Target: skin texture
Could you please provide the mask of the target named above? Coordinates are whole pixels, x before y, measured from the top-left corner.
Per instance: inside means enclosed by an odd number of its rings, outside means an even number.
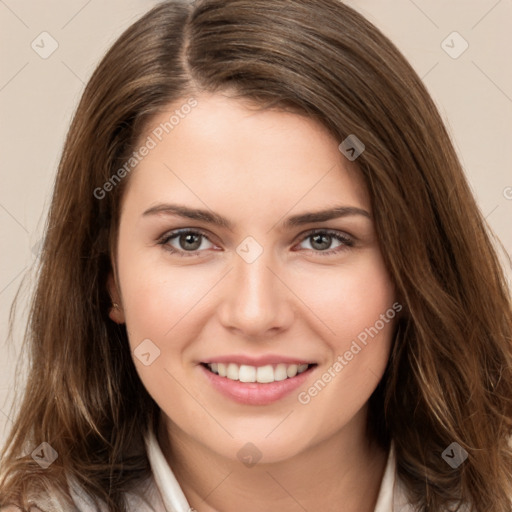
[[[298,403],[298,393],[307,389],[347,351],[358,334],[374,324],[395,302],[394,288],[384,264],[374,228],[368,194],[354,164],[339,153],[338,142],[316,121],[290,112],[259,110],[223,94],[197,94],[198,105],[158,143],[132,172],[123,200],[116,258],[117,279],[109,278],[110,293],[120,307],[111,311],[113,321],[126,323],[132,350],[148,338],[161,352],[148,367],[133,357],[140,379],[164,413],[158,440],[191,505],[200,512],[219,510],[229,512],[321,510],[372,511],[375,504],[387,455],[364,436],[368,400],[382,376],[391,350],[393,321],[388,322],[308,404]],[[304,385],[273,404],[256,406],[237,403],[218,393],[205,377],[200,361],[229,354],[280,354],[317,363]],[[163,203],[173,203],[215,211],[233,222],[233,230],[163,213],[144,215],[145,211]],[[371,216],[353,215],[284,229],[279,226],[287,216],[341,205],[365,209]],[[197,240],[195,256],[171,254],[169,246],[186,253],[192,242],[177,237],[163,245],[158,243],[166,233],[181,228],[199,229],[208,236]],[[327,256],[308,234],[313,229],[330,229],[350,238],[352,246],[327,237],[324,250],[339,250]],[[264,251],[254,262],[248,264],[235,250],[250,235]],[[249,441],[262,453],[259,462],[250,468],[241,463],[236,453]],[[141,141],[186,100],[180,100],[151,122]]]

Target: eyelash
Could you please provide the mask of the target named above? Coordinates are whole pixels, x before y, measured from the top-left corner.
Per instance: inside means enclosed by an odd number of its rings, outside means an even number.
[[[316,229],[306,233],[301,240],[301,242],[317,234],[326,234],[342,243],[342,245],[336,248],[322,251],[311,249],[306,249],[323,256],[326,256],[339,253],[349,248],[354,246],[354,240],[350,237],[337,231],[326,229]],[[206,234],[200,230],[187,228],[185,229],[175,230],[167,233],[159,239],[158,244],[164,246],[165,250],[166,250],[181,257],[198,257],[202,251],[184,251],[176,249],[167,244],[172,240],[182,235],[192,234],[195,235],[199,235],[205,238],[211,242]]]

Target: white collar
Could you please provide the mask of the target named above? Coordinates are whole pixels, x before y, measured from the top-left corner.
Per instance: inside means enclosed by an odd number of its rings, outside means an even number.
[[[154,508],[160,512],[189,512],[193,510],[190,506],[176,478],[166,460],[154,433],[151,430],[145,441],[148,456],[156,487]],[[392,442],[390,449],[374,512],[404,512],[413,511],[406,501],[403,485],[396,479],[396,466],[394,446]]]

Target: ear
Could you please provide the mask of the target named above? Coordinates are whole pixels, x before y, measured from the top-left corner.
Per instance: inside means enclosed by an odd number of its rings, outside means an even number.
[[[111,320],[118,324],[125,323],[125,317],[119,291],[112,272],[110,272],[107,279],[107,288],[109,293],[112,300],[112,304],[109,310],[109,316]]]

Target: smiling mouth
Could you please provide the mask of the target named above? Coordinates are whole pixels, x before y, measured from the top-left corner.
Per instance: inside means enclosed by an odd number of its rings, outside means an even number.
[[[273,365],[270,364],[258,367],[249,365],[241,365],[234,363],[201,363],[206,369],[215,374],[230,380],[245,383],[270,383],[282,381],[293,378],[298,375],[305,372],[317,364],[286,364],[282,363]]]

